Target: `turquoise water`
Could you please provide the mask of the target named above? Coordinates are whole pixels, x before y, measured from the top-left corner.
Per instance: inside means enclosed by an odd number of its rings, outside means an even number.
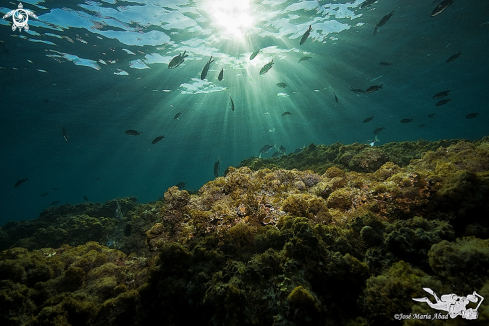
[[[168,187],[186,181],[186,189],[197,189],[214,177],[214,161],[221,160],[221,171],[257,153],[266,144],[286,147],[288,152],[311,143],[320,144],[368,142],[377,127],[386,127],[378,135],[379,143],[460,138],[477,139],[489,133],[489,7],[485,1],[475,0],[456,1],[440,15],[430,17],[437,4],[430,1],[381,0],[363,9],[361,1],[113,1],[23,1],[24,8],[35,13],[39,18],[28,17],[29,31],[12,31],[12,17],[0,19],[0,140],[1,144],[0,225],[8,221],[37,218],[40,212],[54,202],[75,204],[85,201],[103,202],[117,197],[136,196],[141,203],[159,199]],[[170,60],[184,51],[189,55],[176,69],[167,69]],[[450,89],[448,104],[436,106],[435,94]],[[358,94],[349,90],[353,87],[364,90],[373,85],[384,85],[374,93]],[[1,2],[1,16],[17,8],[18,2]],[[201,71],[211,55],[214,60],[205,79],[201,80]],[[375,25],[393,10],[395,14],[373,35]],[[265,74],[260,76],[260,69],[273,59],[274,66]],[[310,25],[312,30],[304,45],[298,44]],[[124,134],[131,129],[141,132],[140,137]],[[458,51],[463,53],[450,63],[445,62]],[[162,134],[166,137],[153,145],[152,139]],[[474,119],[465,119],[470,113],[480,113]],[[259,49],[258,55],[250,61],[250,54]],[[17,187],[15,182],[25,178],[29,179]],[[410,123],[400,124],[401,119],[413,119]],[[216,79],[224,68],[224,80]],[[298,63],[303,56],[311,56],[309,60]],[[281,82],[288,84],[284,89],[275,85]],[[232,112],[230,96],[236,106]],[[371,122],[363,123],[364,119],[372,116]],[[62,136],[65,127],[68,142]]]

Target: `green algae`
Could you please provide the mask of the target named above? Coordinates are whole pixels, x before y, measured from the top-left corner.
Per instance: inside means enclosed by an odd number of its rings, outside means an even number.
[[[425,152],[434,151],[462,142],[459,140],[442,140],[433,142],[420,140],[415,142],[394,142],[372,147],[368,144],[360,144],[356,143],[349,145],[345,145],[338,143],[327,145],[317,145],[311,144],[299,153],[293,153],[276,158],[261,159],[254,157],[244,160],[239,166],[246,166],[253,170],[257,170],[266,168],[271,169],[288,169],[311,170],[319,174],[324,174],[329,167],[337,167],[343,170],[349,170],[359,172],[373,172],[387,162],[391,162],[402,167],[409,165],[412,159],[420,159]],[[474,142],[476,145],[487,140],[485,137],[484,140]]]
[[[49,325],[53,323],[63,325],[84,325],[96,323],[96,319],[105,318],[99,308],[108,300],[117,301],[119,297],[127,297],[132,290],[133,298],[132,304],[135,304],[134,291],[142,285],[147,266],[146,259],[142,260],[127,256],[122,252],[102,246],[94,242],[90,242],[84,245],[73,247],[66,245],[57,249],[47,248],[30,252],[25,249],[16,248],[3,251],[0,255],[0,273],[2,280],[0,291],[0,303],[3,321],[7,325]],[[105,313],[114,315],[117,308],[111,308],[105,307]]]
[[[489,233],[489,222],[486,217],[489,210],[489,138],[473,142],[442,141],[389,144],[373,148],[362,144],[321,146],[309,146],[303,152],[268,161],[253,158],[249,167],[229,168],[225,175],[207,183],[195,194],[171,186],[160,201],[138,205],[134,199],[118,199],[125,216],[115,217],[116,200],[101,204],[65,205],[45,211],[39,220],[9,223],[0,229],[0,244],[4,250],[0,255],[0,322],[15,325],[94,325],[147,324],[156,320],[163,325],[387,325],[395,322],[395,313],[435,313],[426,304],[412,301],[412,297],[425,297],[424,287],[429,287],[438,294],[455,293],[461,296],[475,291],[489,297],[487,237]],[[111,249],[90,240],[104,243],[118,235],[117,246],[122,251]],[[481,305],[479,320],[484,323],[489,317],[487,307]],[[416,325],[415,321],[406,321],[405,325]],[[451,323],[459,324],[460,316]]]

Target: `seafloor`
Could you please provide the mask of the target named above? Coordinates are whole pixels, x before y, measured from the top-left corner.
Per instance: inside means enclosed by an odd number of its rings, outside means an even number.
[[[9,222],[0,228],[0,325],[151,325],[260,325],[489,325],[489,307],[488,302],[468,302],[464,307],[479,317],[473,321],[457,314],[447,320],[395,320],[395,314],[447,315],[447,311],[439,311],[412,299],[426,297],[433,303],[436,299],[423,288],[429,288],[440,297],[446,293],[469,297],[474,291],[489,301],[489,137],[476,141],[453,140],[394,143],[373,147],[364,144],[319,146],[312,144],[299,153],[271,159],[251,158],[194,192],[170,187],[159,201],[138,205],[136,198],[115,199],[105,203],[88,203],[47,208],[34,220]]]

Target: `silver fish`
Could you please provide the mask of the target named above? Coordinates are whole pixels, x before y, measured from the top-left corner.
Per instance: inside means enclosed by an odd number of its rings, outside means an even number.
[[[201,73],[201,80],[204,80],[206,77],[209,69],[212,62],[214,62],[214,61],[211,56],[209,60],[204,67]]]
[[[367,123],[373,119],[375,117],[372,116],[370,117],[369,117],[365,119],[364,119],[363,123]]]
[[[459,56],[463,53],[459,51],[458,53],[451,56],[446,60],[446,63],[449,63],[453,61],[459,57]]]
[[[142,133],[135,130],[127,130],[123,132],[126,133],[128,135],[136,136],[140,136],[141,134]]]
[[[269,145],[265,145],[260,149],[259,154],[259,158],[261,158],[261,154],[265,154],[269,152],[270,152],[271,149],[275,147],[276,146]]]
[[[263,67],[260,71],[260,75],[262,75],[269,71],[272,67],[274,63],[273,64],[273,59]]]
[[[382,89],[383,84],[379,85],[377,85],[371,86],[364,91],[366,93],[371,93],[376,91],[380,89]]]
[[[309,36],[311,31],[312,31],[312,26],[310,25],[308,29],[303,35],[300,41],[300,45],[304,44]]]
[[[188,57],[188,55],[186,55],[186,49],[183,53],[176,56],[171,60],[168,66],[169,69],[172,69],[177,67],[182,63],[184,62],[184,58]]]
[[[363,2],[360,7],[361,9],[369,6],[375,2],[376,1],[378,0],[367,0]]]
[[[442,98],[448,96],[450,91],[451,90],[445,90],[447,91],[443,91],[438,93],[433,96],[434,99]]]
[[[450,97],[449,99],[444,99],[439,101],[434,105],[437,106],[441,106],[446,104],[451,101]]]
[[[437,5],[437,7],[432,11],[431,16],[432,17],[434,17],[440,14],[446,10],[453,2],[453,0],[445,0],[443,1]]]
[[[220,171],[220,163],[221,163],[219,158],[218,157],[218,161],[214,163],[214,173],[215,177],[219,177]]]
[[[159,136],[155,138],[152,142],[152,144],[155,144],[162,140],[162,139],[166,137],[162,136],[164,135],[160,136]]]
[[[23,178],[25,179],[18,180],[15,185],[14,188],[15,186],[15,188],[19,186],[28,180],[30,179],[27,178]]]
[[[251,60],[253,60],[257,55],[260,51],[260,49],[256,51],[251,54],[250,59]]]
[[[469,119],[476,118],[479,114],[480,113],[471,113],[465,116],[467,117],[464,118]]]
[[[312,58],[313,57],[307,56],[305,56],[301,58],[300,59],[298,62],[299,63],[304,62],[302,61],[306,61]]]
[[[378,27],[380,27],[384,25],[390,18],[393,15],[394,11],[393,9],[393,11],[386,15],[375,25],[374,30],[373,36],[374,35],[375,35],[377,31]]]
[[[66,132],[65,128],[62,129],[62,134],[66,142],[70,141],[69,140],[69,138]]]

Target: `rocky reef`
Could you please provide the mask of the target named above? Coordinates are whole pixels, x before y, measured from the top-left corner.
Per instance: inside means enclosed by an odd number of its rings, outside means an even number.
[[[239,168],[230,167],[225,175],[207,183],[195,194],[171,186],[160,201],[139,205],[134,198],[120,199],[101,204],[66,205],[45,210],[37,220],[7,223],[0,230],[0,321],[6,325],[107,325],[159,323],[165,325],[386,325],[395,324],[424,325],[429,321],[413,319],[396,320],[396,315],[448,313],[431,308],[424,299],[436,302],[426,289],[440,296],[451,293],[468,298],[474,292],[489,299],[489,141],[488,137],[478,141],[450,141],[389,144],[374,148],[358,145],[309,146],[300,153],[287,155],[277,159],[249,159]],[[477,319],[469,322],[474,325],[486,325],[489,320],[489,305],[484,301],[477,309]],[[454,313],[445,320],[430,320],[431,325],[464,325],[468,320]],[[475,310],[478,304],[471,296],[463,308]]]

